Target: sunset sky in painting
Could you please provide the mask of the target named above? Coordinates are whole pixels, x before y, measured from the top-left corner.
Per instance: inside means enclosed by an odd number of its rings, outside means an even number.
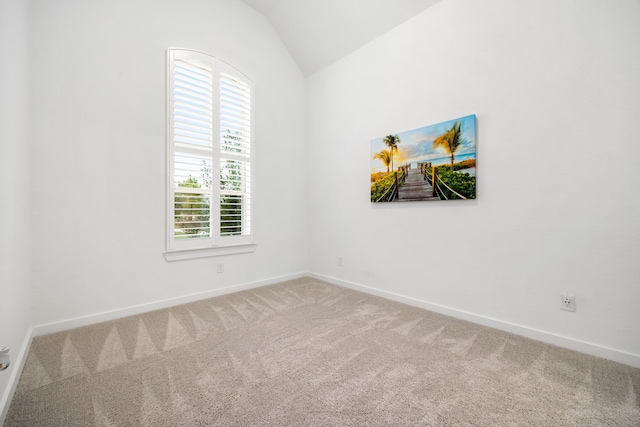
[[[457,121],[461,121],[461,136],[462,142],[455,154],[457,160],[459,155],[461,160],[475,158],[476,146],[476,115],[471,115],[408,131],[398,132],[390,132],[389,135],[398,135],[401,141],[397,146],[398,151],[394,158],[394,166],[431,160],[434,164],[449,163],[449,155],[441,148],[433,149],[433,141],[447,130]],[[386,166],[378,159],[373,159],[373,155],[388,148],[383,142],[384,135],[371,141],[371,173],[387,171]]]

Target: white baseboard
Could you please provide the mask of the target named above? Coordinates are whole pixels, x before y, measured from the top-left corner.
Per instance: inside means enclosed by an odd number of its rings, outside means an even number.
[[[121,318],[188,303],[241,291],[260,287],[308,276],[306,272],[291,274],[243,284],[235,285],[213,290],[163,300],[91,315],[79,317],[57,322],[35,326],[33,329],[33,336],[39,336],[63,331],[102,322],[109,321]]]
[[[5,389],[5,393],[0,398],[0,426],[4,425],[5,420],[8,413],[9,407],[17,387],[30,347],[33,335],[33,328],[29,328],[23,342],[17,357],[13,359],[9,367],[12,370],[10,376],[7,388]]]
[[[516,324],[471,313],[390,292],[320,274],[309,272],[307,276],[337,285],[410,305],[493,328],[576,351],[598,357],[610,360],[640,369],[640,355],[630,353],[570,338]]]

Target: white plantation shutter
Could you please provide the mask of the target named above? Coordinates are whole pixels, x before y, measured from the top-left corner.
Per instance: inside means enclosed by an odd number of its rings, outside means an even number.
[[[220,166],[221,173],[220,184],[220,207],[221,211],[220,216],[221,221],[220,226],[220,231],[222,236],[241,235],[251,235],[251,210],[250,163],[222,158]]]
[[[226,72],[222,72],[220,82],[220,131],[221,151],[238,154],[246,157],[250,155],[251,151],[251,88],[247,83]]]
[[[251,90],[250,85],[227,70],[222,70],[220,81],[220,205],[221,235],[225,236],[236,235],[251,235],[251,230],[251,135]]]
[[[179,145],[195,147],[212,147],[213,137],[213,67],[204,62],[188,59],[175,58],[173,79],[174,87],[174,103],[173,107],[174,119],[174,141]]]
[[[231,66],[209,55],[199,52],[181,49],[169,49],[168,132],[168,164],[167,251],[209,248],[250,242],[252,234],[251,172],[252,116],[252,83],[248,78]]]

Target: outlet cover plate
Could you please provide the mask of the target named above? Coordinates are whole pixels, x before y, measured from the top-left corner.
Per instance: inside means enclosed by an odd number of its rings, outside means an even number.
[[[563,310],[575,312],[576,308],[576,304],[575,295],[574,295],[567,293],[562,293],[561,296],[561,309]]]

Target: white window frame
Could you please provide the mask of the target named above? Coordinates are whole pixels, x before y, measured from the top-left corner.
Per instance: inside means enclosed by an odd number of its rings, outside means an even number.
[[[217,58],[205,53],[190,49],[170,48],[167,51],[167,113],[166,202],[166,246],[165,257],[168,261],[251,252],[255,250],[253,215],[253,184],[250,173],[254,167],[253,156],[254,93],[253,82],[244,74],[232,66]],[[180,62],[189,61],[206,69],[205,74],[211,78],[210,111],[210,135],[204,138],[209,138],[210,147],[203,145],[197,146],[181,143],[175,132],[176,116],[175,67],[176,61]],[[176,185],[176,174],[180,174],[180,167],[176,173],[176,154],[186,156],[193,153],[195,157],[210,160],[210,187],[192,189],[182,192],[201,194],[208,199],[209,207],[208,235],[204,230],[199,233],[200,237],[176,238],[175,227],[175,194],[182,191],[176,189],[185,187]],[[221,140],[230,141],[221,136],[221,117],[224,110],[221,106],[221,98],[226,99],[220,88],[223,80],[227,83],[232,81],[243,87],[249,95],[249,125],[242,123],[242,149],[238,154],[222,148]],[[234,161],[243,164],[242,180],[238,184],[238,191],[231,190],[231,193],[239,195],[242,202],[240,225],[241,234],[225,235],[221,232],[221,195],[228,195],[230,191],[221,189],[221,161]]]

